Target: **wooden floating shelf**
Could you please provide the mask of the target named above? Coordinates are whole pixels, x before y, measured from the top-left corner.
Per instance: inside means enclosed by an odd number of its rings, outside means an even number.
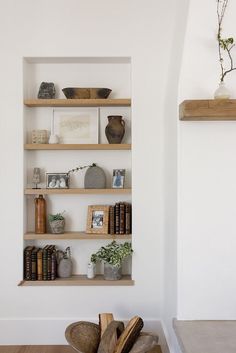
[[[131,106],[131,99],[26,99],[25,101],[24,99],[24,104],[29,107],[92,107],[113,106]]]
[[[85,232],[66,232],[62,234],[53,234],[49,233],[43,234],[36,234],[33,232],[28,232],[24,234],[24,240],[68,240],[72,239],[87,240],[131,240],[133,235],[129,234],[118,235],[114,234],[110,235],[111,234],[89,234]]]
[[[39,189],[32,189],[29,188],[25,189],[25,195],[36,195],[43,194],[41,195],[58,194],[127,194],[131,193],[131,188],[121,189],[89,189],[79,188],[59,189],[49,189],[45,188]]]
[[[131,144],[25,144],[24,147],[25,150],[131,150]]]
[[[134,285],[134,280],[132,280],[130,275],[123,275],[121,279],[122,280],[112,281],[104,280],[103,275],[98,275],[93,279],[89,279],[84,275],[74,275],[71,277],[66,279],[64,278],[59,278],[55,280],[47,281],[26,281],[24,280],[19,283],[18,286],[130,286]]]
[[[186,100],[181,103],[179,107],[179,114],[180,120],[189,121],[231,121],[236,120],[236,99],[214,99],[210,100]]]

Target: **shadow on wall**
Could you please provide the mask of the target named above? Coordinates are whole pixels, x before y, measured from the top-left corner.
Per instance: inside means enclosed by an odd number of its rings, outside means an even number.
[[[189,0],[174,0],[175,12],[175,22],[173,25],[173,32],[171,53],[165,97],[163,124],[163,139],[164,163],[163,167],[164,193],[164,229],[162,254],[163,254],[163,311],[162,316],[163,322],[163,326],[169,347],[171,353],[175,353],[180,352],[172,325],[172,320],[177,314],[177,133],[178,111],[178,90],[185,36],[189,5]]]

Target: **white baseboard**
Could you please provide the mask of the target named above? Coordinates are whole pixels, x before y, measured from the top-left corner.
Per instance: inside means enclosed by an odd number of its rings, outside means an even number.
[[[97,322],[97,319],[85,318],[20,318],[22,319],[14,318],[5,318],[0,320],[0,345],[52,345],[50,344],[59,345],[67,344],[64,334],[66,327],[73,322],[84,320],[85,321]],[[163,348],[167,346],[161,323],[159,320],[148,319],[144,321],[144,326],[143,331],[150,331],[158,334],[160,343]],[[120,318],[118,319],[127,323],[127,319],[121,320]],[[168,351],[164,348],[163,353]]]

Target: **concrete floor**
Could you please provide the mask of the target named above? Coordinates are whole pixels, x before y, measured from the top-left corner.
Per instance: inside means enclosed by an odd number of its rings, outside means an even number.
[[[174,320],[173,324],[176,334],[179,343],[183,353],[236,353],[236,321],[214,320],[203,320],[188,321]]]

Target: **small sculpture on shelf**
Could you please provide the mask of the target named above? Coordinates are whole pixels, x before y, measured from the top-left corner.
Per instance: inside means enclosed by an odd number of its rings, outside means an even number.
[[[56,92],[54,83],[50,82],[42,82],[39,89],[38,96],[39,99],[51,99],[55,98],[55,96]]]
[[[33,189],[40,189],[38,188],[38,184],[39,184],[41,180],[40,173],[40,168],[34,168],[33,173],[32,183],[36,185],[35,186]]]

